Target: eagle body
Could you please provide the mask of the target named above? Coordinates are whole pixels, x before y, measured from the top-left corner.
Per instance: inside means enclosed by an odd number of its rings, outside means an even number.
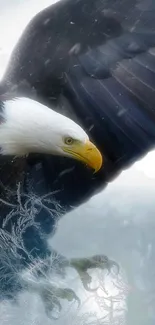
[[[7,68],[0,86],[0,95],[14,91],[14,97],[22,96],[38,102],[70,118],[81,127],[91,141],[99,150],[104,160],[104,165],[99,163],[98,170],[95,174],[77,159],[71,159],[71,154],[63,151],[63,155],[49,154],[49,150],[34,157],[30,154],[25,160],[25,164],[21,164],[20,158],[14,165],[11,157],[6,165],[2,154],[3,162],[0,167],[0,179],[5,181],[6,188],[16,185],[20,179],[24,193],[29,197],[33,194],[38,197],[49,196],[62,207],[61,215],[74,208],[101,190],[121,172],[150,150],[155,144],[155,34],[155,7],[153,1],[123,0],[60,0],[59,2],[47,8],[34,17],[26,28],[13,51]],[[52,142],[53,136],[49,137],[49,123],[51,113],[46,114],[46,127],[43,123],[42,114],[39,107],[34,114],[29,111],[29,115],[24,111],[25,119],[21,113],[22,107],[19,99],[16,103],[19,109],[13,115],[20,126],[24,126],[24,136],[18,131],[20,146],[14,146],[10,141],[12,135],[11,131],[6,133],[6,128],[14,121],[9,110],[7,123],[4,114],[0,128],[3,134],[1,145],[3,153],[27,153],[31,147],[27,144],[24,148],[25,142],[34,139],[38,140],[37,147],[45,148],[45,136],[48,144]],[[52,210],[52,218],[47,209],[40,208],[36,219],[40,226],[41,234],[33,225],[28,228],[23,235],[24,247],[36,257],[45,257],[49,252],[44,234],[50,234],[55,226],[55,220],[57,214],[51,202],[47,205]],[[6,216],[6,211],[3,204],[0,221],[2,226]],[[17,136],[17,124],[13,123],[14,136]],[[12,228],[11,220],[6,228],[9,233]],[[40,124],[45,127],[39,139],[38,136],[41,130]],[[25,260],[19,263],[30,262],[29,258],[24,256]],[[34,121],[35,130],[29,127]],[[13,224],[17,222],[16,214],[13,219]],[[14,170],[18,171],[18,177],[15,176]],[[89,151],[85,150],[85,158]],[[5,141],[7,134],[9,141]],[[61,123],[61,129],[65,124]],[[10,175],[7,179],[8,170]],[[32,119],[28,119],[31,115]]]

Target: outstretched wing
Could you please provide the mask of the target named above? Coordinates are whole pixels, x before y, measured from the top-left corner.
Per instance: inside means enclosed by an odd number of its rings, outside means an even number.
[[[155,6],[153,2],[145,0],[110,1],[100,0],[62,0],[38,14],[29,24],[15,48],[3,80],[1,89],[11,89],[16,92],[24,92],[30,96],[49,104],[55,101],[58,109],[78,121],[84,127],[103,153],[105,160],[104,168],[95,175],[80,164],[67,159],[45,156],[40,156],[43,179],[50,190],[58,190],[56,197],[62,205],[67,206],[78,204],[106,185],[108,181],[120,171],[147,151],[153,146],[155,141],[154,104],[155,63],[154,58],[155,34]],[[36,163],[30,169],[29,178],[35,179],[37,172]]]
[[[47,84],[50,83],[54,88],[54,81],[58,87],[59,86],[63,73],[70,68],[70,59],[74,53],[84,53],[90,47],[95,47],[100,44],[104,43],[108,39],[120,35],[122,29],[119,21],[111,15],[102,12],[101,1],[99,0],[95,1],[91,0],[89,1],[63,0],[47,8],[38,14],[31,20],[18,42],[12,54],[8,67],[4,76],[3,83],[13,87],[20,84],[24,85],[24,89],[26,85],[34,86],[37,91],[46,91]],[[52,92],[50,84],[48,87],[51,96]]]

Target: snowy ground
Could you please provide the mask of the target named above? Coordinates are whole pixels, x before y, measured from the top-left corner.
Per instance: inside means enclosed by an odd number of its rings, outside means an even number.
[[[153,238],[152,232],[155,227],[154,215],[155,211],[154,195],[155,191],[155,152],[151,152],[143,159],[135,164],[128,170],[124,172],[101,193],[74,211],[68,214],[59,222],[56,234],[49,241],[49,245],[68,257],[74,257],[89,256],[95,254],[105,254],[112,258],[121,264],[122,268],[127,275],[129,287],[133,284],[142,291],[149,287],[152,274],[148,266],[154,253]],[[18,306],[7,301],[0,302],[0,325],[29,325],[56,324],[61,325],[104,324],[103,318],[108,310],[108,306],[103,305],[103,294],[110,306],[109,297],[114,296],[119,292],[121,295],[121,308],[127,307],[123,293],[112,283],[113,278],[107,277],[105,285],[108,291],[107,296],[100,287],[98,295],[85,293],[76,275],[69,272],[66,280],[66,285],[70,285],[79,295],[83,302],[82,307],[78,310],[72,305],[69,310],[66,308],[59,320],[55,321],[49,319],[45,313],[44,307],[39,295],[34,291],[28,291],[20,293],[18,300]],[[8,0],[4,1],[0,0],[0,27],[1,31],[0,40],[0,77],[2,78],[4,72],[12,49],[27,23],[33,16],[38,11],[52,3],[52,0],[29,0],[25,1],[19,0]],[[94,313],[97,312],[98,318],[102,318],[102,322],[97,321],[96,316],[89,315],[90,311]],[[111,316],[106,317],[106,324],[112,325]],[[124,286],[126,286],[126,276],[121,279]],[[124,318],[125,309],[121,312]],[[138,297],[135,304],[139,304]],[[134,314],[132,319],[137,319]],[[132,325],[137,323],[133,321]],[[59,278],[54,281],[58,282]],[[49,276],[49,284],[51,280]]]

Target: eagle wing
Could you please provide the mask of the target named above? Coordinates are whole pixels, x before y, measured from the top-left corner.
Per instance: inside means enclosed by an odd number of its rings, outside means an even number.
[[[154,87],[155,81],[155,53],[154,49],[155,43],[155,4],[150,1],[129,0],[125,1],[119,0],[78,0],[62,0],[39,13],[29,23],[14,49],[1,85],[1,91],[11,90],[16,93],[21,92],[47,104],[55,103],[58,111],[70,116],[79,122],[87,131],[90,136],[103,153],[105,162],[102,170],[95,175],[80,164],[69,159],[55,158],[44,155],[39,157],[44,182],[51,191],[58,191],[56,197],[62,205],[68,208],[78,204],[100,190],[123,169],[147,152],[154,145],[155,137],[154,109],[155,95]],[[32,168],[29,174],[30,178],[34,179],[37,172],[36,168]]]

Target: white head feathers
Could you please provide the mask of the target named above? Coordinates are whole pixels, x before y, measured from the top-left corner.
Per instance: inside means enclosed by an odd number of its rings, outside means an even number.
[[[4,111],[5,123],[0,126],[0,145],[2,148],[2,153],[5,154],[21,155],[31,153],[29,152],[52,153],[56,153],[58,144],[62,145],[62,137],[66,136],[76,137],[80,139],[78,140],[84,141],[88,140],[88,136],[82,128],[70,119],[37,102],[28,98],[16,98],[18,99],[10,100],[5,102]]]
[[[80,126],[70,119],[35,101],[27,98],[17,98],[15,99],[4,102],[4,109],[3,111],[4,121],[0,126],[0,141],[1,153],[4,155],[26,155],[30,153],[47,153],[55,155],[70,156],[73,158],[80,160],[85,160],[80,158],[81,154],[77,149],[80,146],[88,146],[88,143],[93,145],[93,150],[97,149],[89,140],[88,136],[84,130]]]

